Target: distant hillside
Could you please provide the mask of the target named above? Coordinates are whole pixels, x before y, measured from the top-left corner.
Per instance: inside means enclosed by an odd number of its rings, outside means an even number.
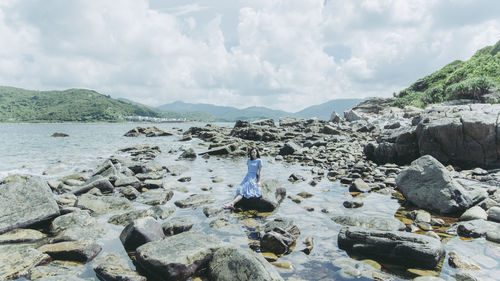
[[[257,120],[260,119],[272,118],[276,120],[282,117],[311,118],[315,117],[324,120],[328,120],[330,117],[332,112],[335,111],[341,115],[346,110],[351,108],[363,100],[364,99],[335,99],[322,104],[312,106],[295,113],[278,110],[275,110],[264,107],[250,107],[242,109],[238,109],[234,107],[224,106],[219,106],[208,104],[198,104],[186,103],[179,101],[157,107],[157,109],[172,112],[176,112],[186,114],[193,111],[200,112],[204,112],[215,117],[215,121]]]
[[[363,101],[365,99],[336,99],[321,104],[308,107],[300,111],[293,114],[293,117],[302,118],[309,118],[316,117],[322,120],[329,120],[333,111],[337,112],[342,117],[344,111],[353,107],[357,104]]]
[[[103,95],[91,90],[83,89],[70,89],[62,91],[36,91],[10,87],[0,86],[0,122],[10,121],[15,122],[63,122],[116,121],[122,119],[126,116],[138,115],[152,117],[163,117],[162,113],[158,111],[142,105],[133,104],[111,98],[110,96]]]
[[[480,101],[478,102],[500,103],[500,40],[493,46],[488,46],[478,51],[468,60],[464,62],[459,60],[452,62],[441,69],[425,77],[418,80],[409,87],[396,94],[394,104],[401,107],[408,105],[423,107],[429,104],[458,99],[470,99]]]
[[[270,109],[263,107],[250,107],[243,109],[239,109],[234,107],[224,106],[220,106],[209,104],[198,104],[186,103],[179,101],[162,105],[156,108],[163,111],[168,111],[182,113],[186,114],[196,112],[203,112],[212,116],[216,119],[211,121],[224,121],[247,120],[254,120],[268,118],[272,118],[276,119],[282,116],[289,116],[290,113],[283,111]]]

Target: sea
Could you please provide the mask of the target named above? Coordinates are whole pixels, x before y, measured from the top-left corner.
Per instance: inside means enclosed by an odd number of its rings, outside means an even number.
[[[138,126],[154,126],[166,130],[179,129],[186,130],[193,126],[203,127],[208,123],[57,123],[13,124],[0,124],[0,180],[11,174],[28,174],[50,180],[73,174],[89,173],[121,148],[144,144],[159,146],[162,152],[157,159],[162,165],[184,165],[190,169],[181,176],[190,176],[192,181],[181,183],[173,176],[164,178],[165,187],[174,189],[174,197],[164,205],[175,207],[173,203],[195,193],[208,193],[215,197],[215,204],[223,205],[234,197],[235,189],[246,173],[246,158],[211,157],[207,159],[199,157],[193,161],[178,159],[183,149],[192,147],[198,153],[205,151],[209,148],[197,138],[187,142],[181,142],[178,135],[163,137],[124,137],[126,132]],[[363,206],[355,209],[345,209],[342,202],[354,198],[348,187],[324,177],[314,186],[309,184],[317,171],[305,164],[284,162],[263,154],[262,180],[275,179],[287,190],[287,195],[294,195],[306,191],[313,196],[297,203],[288,198],[284,200],[276,214],[228,214],[228,226],[213,229],[210,225],[213,219],[204,217],[201,208],[176,210],[172,217],[188,217],[194,224],[192,231],[199,231],[217,236],[229,244],[259,252],[255,242],[262,234],[262,226],[268,221],[277,217],[283,217],[294,221],[301,233],[292,251],[279,259],[285,266],[276,268],[284,279],[293,278],[305,280],[350,280],[338,266],[350,256],[337,246],[337,235],[342,227],[331,220],[333,216],[350,215],[375,216],[393,218],[402,207],[396,198],[388,194],[371,193],[363,196]],[[451,237],[441,239],[447,252],[454,251],[473,260],[481,267],[480,271],[468,272],[480,280],[500,280],[500,245],[489,242],[482,238],[473,240]],[[99,242],[105,252],[119,253],[134,267],[118,238],[123,227],[107,224],[110,214],[96,218],[110,229]],[[407,280],[419,274],[430,273],[383,266],[382,273],[391,280]],[[446,280],[455,280],[452,276],[460,271],[447,264],[448,255],[436,274]],[[97,280],[90,263],[84,265],[80,277]],[[301,251],[304,247],[303,241],[309,237],[314,239],[314,247],[309,255]],[[298,173],[307,179],[302,182],[289,182],[288,177],[293,173]],[[216,123],[212,125],[233,127],[234,123]],[[51,137],[56,132],[68,134],[68,137]],[[374,280],[366,276],[357,276],[355,280]],[[148,207],[135,202],[136,209]],[[215,177],[223,180],[214,182]]]

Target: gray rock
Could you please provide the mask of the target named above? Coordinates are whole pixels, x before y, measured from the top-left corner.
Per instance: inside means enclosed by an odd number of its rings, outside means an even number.
[[[431,214],[424,210],[415,210],[411,212],[410,213],[410,218],[414,220],[416,223],[420,223],[422,222],[427,223],[431,223],[432,218],[431,215]]]
[[[27,277],[29,270],[36,266],[50,262],[50,256],[32,248],[21,248],[17,250],[12,250],[8,251],[4,249],[0,252],[0,280],[7,280],[16,279],[24,277]]]
[[[355,198],[351,200],[347,200],[343,202],[343,205],[344,207],[349,209],[358,208],[362,207],[364,204],[362,200],[358,198]]]
[[[86,263],[92,260],[101,250],[101,246],[93,242],[89,241],[69,241],[65,242],[61,242],[52,244],[47,244],[42,246],[37,249],[51,256],[52,259],[73,261],[82,262]]]
[[[494,206],[489,209],[487,213],[487,219],[491,221],[500,222],[500,206]]]
[[[485,210],[478,206],[474,206],[465,211],[459,218],[460,221],[466,221],[470,220],[481,219],[485,220],[489,217],[488,216]]]
[[[195,207],[211,203],[215,201],[215,197],[211,195],[203,194],[193,194],[185,199],[176,201],[174,203],[177,207],[182,208]]]
[[[120,235],[120,240],[124,246],[126,250],[134,250],[138,247],[146,243],[163,239],[165,236],[162,229],[161,225],[154,218],[148,217],[135,220],[124,228]]]
[[[143,185],[142,186],[149,189],[159,189],[163,188],[163,180],[161,179],[156,180],[150,179],[146,179],[148,180],[145,180]]]
[[[220,240],[212,236],[197,232],[188,231],[160,240],[144,244],[138,248],[136,254],[137,264],[149,275],[154,278],[165,280],[185,280],[194,275],[203,268],[207,267],[215,251],[221,244]]]
[[[301,152],[302,151],[302,147],[291,141],[287,142],[286,142],[283,147],[279,150],[279,155],[283,155],[281,156],[288,155],[297,154]]]
[[[361,115],[357,112],[355,110],[349,109],[351,110],[344,111],[344,117],[346,120],[346,121],[350,122],[354,121],[361,120],[363,119]]]
[[[6,178],[0,183],[0,234],[17,228],[21,228],[25,227],[48,220],[59,215],[59,208],[50,188],[45,181],[40,178],[26,176],[14,175]]]
[[[331,219],[337,223],[344,226],[350,226],[359,227],[367,229],[372,229],[384,231],[390,231],[405,230],[405,224],[398,220],[393,218],[388,218],[368,216],[336,216]]]
[[[67,274],[65,275],[49,276],[36,279],[38,281],[89,281],[89,279],[83,278],[78,277],[70,274]]]
[[[486,232],[486,239],[489,241],[497,243],[500,243],[500,226],[498,226],[496,227],[491,229]]]
[[[105,254],[96,259],[93,264],[93,268],[99,280],[108,281],[146,281],[147,279],[139,274],[135,271],[130,268],[126,260],[122,259],[119,255],[115,254]]]
[[[150,190],[141,194],[139,198],[137,198],[136,202],[145,204],[150,205],[162,205],[164,204],[171,199],[173,195],[173,191],[169,190],[168,191],[163,189],[153,189],[155,190]]]
[[[440,241],[427,236],[397,231],[390,231],[368,230],[356,228],[343,227],[338,236],[338,245],[340,249],[374,259],[380,259],[387,260],[395,264],[420,267],[425,268],[435,268],[445,255],[445,251]]]
[[[151,209],[144,209],[142,210],[136,210],[113,216],[108,219],[108,223],[119,225],[126,226],[132,222],[137,219],[142,218],[149,216],[152,216],[153,213],[152,213]]]
[[[362,193],[371,191],[372,188],[365,182],[362,179],[358,178],[354,180],[354,181],[350,187],[350,191],[358,192],[362,192]]]
[[[330,121],[334,123],[340,123],[342,118],[341,117],[337,112],[333,111],[330,118]]]
[[[60,277],[61,276],[79,276],[83,274],[86,270],[85,266],[81,265],[73,265],[72,266],[73,262],[53,262],[46,265],[37,266],[30,271],[29,278],[31,280],[39,280],[43,278],[57,276],[63,280],[67,280]]]
[[[99,224],[95,218],[90,216],[88,211],[78,211],[63,215],[58,217],[52,221],[50,228],[51,232],[56,235],[56,241],[81,240],[88,240],[92,241],[103,236],[106,232],[107,228]]]
[[[453,179],[443,165],[431,156],[426,155],[412,162],[411,166],[400,172],[396,179],[396,183],[398,188],[403,194],[407,200],[421,208],[432,210],[444,214],[462,212],[472,206],[474,200],[468,191],[467,191]]]
[[[166,136],[170,136],[178,133],[174,131],[168,131],[160,129],[154,126],[150,127],[137,127],[131,130],[124,134],[124,136],[129,137],[136,137],[140,136],[153,137]]]
[[[88,194],[84,194],[79,196],[77,201],[76,206],[83,209],[90,210],[94,213],[99,214],[103,214],[115,212],[120,211],[129,211],[134,209],[130,201],[122,197],[110,196],[96,196]]]
[[[276,180],[272,179],[266,179],[262,181],[262,196],[259,198],[244,198],[235,204],[235,208],[239,208],[245,210],[256,210],[260,212],[272,212],[277,209],[286,196],[286,189],[282,187],[280,183]]]
[[[243,281],[247,280],[262,281],[274,281],[283,280],[275,268],[268,263],[262,256],[246,249],[239,249],[231,247],[221,247],[214,252],[212,261],[210,262],[209,269],[209,275],[213,280],[226,281]]]
[[[187,218],[179,217],[181,218],[173,218],[163,223],[162,226],[163,231],[166,236],[170,236],[178,234],[184,232],[188,231],[193,227],[193,223]]]
[[[89,182],[71,191],[71,194],[78,195],[85,193],[89,191],[94,188],[96,188],[100,190],[104,194],[113,192],[114,188],[114,187],[107,178],[103,178],[102,176],[96,176],[91,179],[92,181]]]
[[[167,166],[167,171],[173,176],[179,176],[183,173],[189,170],[189,168],[185,166],[181,165],[171,165]]]
[[[197,157],[197,155],[193,148],[189,148],[183,152],[179,157],[179,159],[195,160]]]
[[[41,232],[37,230],[31,229],[15,229],[13,230],[5,233],[1,235],[0,236],[0,244],[20,243],[25,242],[33,242],[37,241],[46,237],[46,235]]]
[[[453,277],[457,281],[478,281],[478,279],[469,273],[465,272],[461,272],[454,274]]]
[[[449,252],[449,256],[448,263],[451,267],[463,270],[479,270],[481,269],[478,264],[471,259],[467,257],[458,254],[458,253],[451,251],[453,252]]]
[[[278,255],[286,253],[290,251],[290,247],[295,243],[300,234],[300,230],[292,220],[280,217],[276,217],[266,223],[263,227],[265,233],[262,238],[260,242],[261,252],[271,252]]]
[[[66,207],[72,207],[74,206],[77,199],[77,198],[74,194],[66,193],[65,194],[57,195],[55,198],[59,206]]]
[[[487,232],[495,230],[497,224],[493,222],[487,221],[481,219],[472,220],[463,222],[457,223],[457,234],[464,237],[475,238],[484,237]]]
[[[420,276],[415,278],[414,277],[413,281],[446,281],[443,279],[438,277],[430,276]]]
[[[114,182],[114,186],[116,187],[125,186],[132,186],[136,188],[138,188],[141,184],[141,182],[134,176],[121,176]]]

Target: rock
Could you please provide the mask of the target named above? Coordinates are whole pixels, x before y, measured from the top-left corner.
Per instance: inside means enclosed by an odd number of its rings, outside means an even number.
[[[351,186],[349,190],[352,192],[362,192],[362,193],[371,191],[372,188],[365,182],[362,179],[358,178],[356,179],[355,179]]]
[[[79,195],[87,192],[94,188],[96,188],[100,190],[103,194],[112,193],[114,189],[114,187],[107,178],[103,178],[102,176],[96,176],[92,178],[90,182],[84,185],[72,190],[70,193],[75,195]]]
[[[119,255],[115,254],[104,254],[97,258],[94,262],[92,267],[95,272],[97,277],[101,280],[106,281],[146,281],[147,279],[139,274],[135,271],[130,268],[126,260],[122,259]]]
[[[40,281],[88,281],[88,279],[80,278],[73,275],[67,274],[66,275],[62,275],[43,277],[35,280]]]
[[[177,207],[182,208],[195,207],[211,203],[215,201],[215,197],[211,195],[203,194],[193,194],[185,199],[176,201],[174,203]]]
[[[257,120],[250,123],[250,124],[259,126],[263,126],[276,127],[274,120],[271,118],[272,119],[267,119]]]
[[[114,182],[114,186],[116,187],[125,186],[132,186],[136,188],[140,187],[141,183],[139,179],[138,179],[134,176],[121,176]]]
[[[176,134],[176,132],[172,131],[166,131],[158,128],[154,126],[150,127],[137,127],[131,130],[124,134],[124,136],[129,137],[136,137],[140,136],[153,137],[166,136],[170,136]]]
[[[358,198],[355,198],[351,200],[347,200],[343,202],[343,205],[344,207],[349,209],[354,208],[358,208],[363,206],[364,204],[362,200]]]
[[[235,204],[235,208],[239,208],[245,210],[256,210],[259,212],[272,212],[277,209],[286,196],[286,189],[282,187],[280,183],[276,180],[272,179],[266,179],[262,181],[262,196],[259,198],[244,198]]]
[[[438,277],[432,276],[420,276],[415,278],[414,277],[413,281],[446,281],[443,279]]]
[[[99,224],[95,218],[91,217],[87,211],[80,211],[82,210],[74,212],[60,216],[53,220],[50,227],[50,231],[54,234],[56,234],[56,241],[81,240],[86,240],[93,241],[99,238],[107,232],[107,228]]]
[[[388,218],[368,216],[335,216],[331,219],[337,223],[344,226],[350,226],[359,227],[367,229],[372,229],[384,231],[390,231],[405,230],[405,224],[398,220],[393,218]]]
[[[228,145],[228,146],[217,147],[210,149],[207,151],[199,153],[199,155],[213,155],[218,156],[227,155],[231,154],[233,150],[232,151],[231,146]]]
[[[96,196],[88,194],[84,194],[79,196],[77,201],[76,206],[83,209],[90,210],[94,213],[99,214],[103,214],[115,212],[120,211],[129,211],[134,209],[130,201],[126,199],[121,197],[111,196]]]
[[[449,256],[448,263],[451,267],[463,270],[480,270],[481,268],[472,260],[466,257],[460,255],[453,251],[448,253]]]
[[[287,142],[286,142],[283,147],[279,150],[279,155],[283,155],[281,156],[296,154],[300,153],[302,150],[302,148],[298,145],[295,143],[291,141]]]
[[[62,207],[72,207],[74,206],[77,199],[77,198],[74,194],[66,193],[65,194],[57,195],[55,198],[58,205]]]
[[[500,243],[500,226],[495,227],[497,228],[493,228],[487,231],[486,234],[486,239],[489,241],[497,243]]]
[[[181,165],[169,165],[171,166],[167,166],[167,172],[168,172],[173,176],[179,176],[183,173],[189,170],[189,168],[185,166]]]
[[[81,265],[75,265],[75,262],[61,261],[54,261],[46,265],[37,266],[30,271],[29,278],[31,280],[40,280],[43,278],[52,277],[56,276],[60,280],[69,280],[63,277],[72,276],[78,276],[83,274],[86,270],[85,266]],[[67,276],[60,277],[64,275]]]
[[[224,209],[217,205],[212,205],[208,206],[204,206],[203,208],[203,212],[204,214],[208,219],[208,217],[212,217],[222,212],[223,210]]]
[[[265,281],[274,281],[283,280],[277,271],[260,255],[246,249],[242,249],[230,247],[221,247],[214,252],[212,261],[210,262],[208,270],[209,271],[209,275],[213,280],[228,281],[242,281],[246,280]]]
[[[135,188],[131,186],[127,186],[129,187],[120,188],[118,189],[121,194],[123,194],[123,196],[129,200],[134,200],[138,197],[140,196],[140,192]]]
[[[32,229],[15,229],[13,230],[5,233],[1,235],[0,236],[0,244],[22,243],[23,242],[34,242],[42,239],[46,237],[46,235],[39,231]]]
[[[380,259],[387,260],[395,264],[397,264],[434,269],[445,255],[445,251],[440,241],[436,239],[422,235],[396,231],[390,231],[368,230],[357,228],[343,227],[338,236],[338,245],[340,249],[367,257],[375,260]]]
[[[423,155],[427,154],[432,156],[444,163],[458,165],[462,167],[479,167],[483,168],[494,167],[499,167],[500,161],[499,144],[497,135],[500,127],[497,121],[500,110],[500,104],[473,104],[464,106],[446,106],[438,105],[426,108],[424,113],[420,122],[417,127],[417,135],[420,154]]]
[[[101,250],[101,246],[93,242],[87,241],[69,241],[65,242],[61,242],[52,244],[47,244],[42,246],[37,249],[49,255],[54,259],[61,260],[66,260],[82,262],[86,263],[92,260]]]
[[[299,196],[305,199],[313,197],[313,194],[312,194],[308,192],[301,192],[297,194]]]
[[[136,201],[136,202],[145,204],[150,205],[163,205],[173,197],[173,191],[169,190],[169,191],[162,189],[153,189],[155,190],[150,190],[141,194],[140,196]]]
[[[26,176],[14,175],[4,178],[0,185],[0,234],[18,228],[27,227],[50,219],[59,215],[59,208],[50,188],[45,181],[38,177],[32,177]]]
[[[138,247],[146,243],[163,239],[165,236],[162,229],[161,225],[153,218],[149,217],[141,218],[135,220],[124,228],[120,235],[120,240],[124,246],[125,250],[134,250]]]
[[[322,133],[330,135],[337,135],[341,134],[341,131],[338,130],[333,127],[328,125],[324,125],[324,126],[321,130]]]
[[[466,190],[453,179],[443,165],[427,154],[412,162],[411,166],[404,170],[397,176],[396,181],[398,189],[402,192],[406,199],[420,208],[429,209],[444,214],[450,214],[464,211],[470,207],[478,199],[471,196],[471,193]]]
[[[364,119],[360,116],[360,114],[354,110],[350,109],[351,110],[344,111],[344,117],[346,120],[346,121],[350,122]]]
[[[333,111],[330,118],[330,121],[334,123],[340,123],[342,118],[341,117],[337,112]]]
[[[197,155],[193,148],[190,148],[186,150],[179,156],[179,159],[194,160],[197,158]]]
[[[312,250],[313,250],[314,246],[314,238],[312,237],[306,237],[306,238],[303,242],[303,243],[306,247],[303,249],[301,251],[308,255],[309,255]]]
[[[265,224],[263,228],[265,233],[262,238],[260,242],[261,252],[270,252],[279,255],[287,253],[290,251],[290,247],[293,245],[300,234],[299,230],[292,220],[277,217],[270,221]]]
[[[459,222],[457,225],[457,234],[464,237],[475,238],[477,238],[485,236],[487,232],[494,230],[496,226],[496,223],[491,222],[480,219],[475,219],[477,220],[472,220],[463,222]]]
[[[119,225],[126,226],[136,219],[147,217],[152,215],[152,213],[151,209],[145,209],[141,210],[136,210],[113,216],[108,219],[108,223]]]
[[[50,262],[50,256],[32,248],[23,248],[25,249],[12,250],[8,251],[4,249],[0,252],[0,280],[7,280],[16,279],[24,277],[27,277],[29,270],[36,266]]]
[[[432,218],[431,215],[431,214],[424,210],[415,210],[411,212],[410,213],[410,218],[414,220],[417,223],[431,223]]]
[[[487,219],[491,221],[500,222],[500,206],[494,206],[489,209],[487,213]]]
[[[68,134],[59,132],[56,132],[52,134],[51,137],[69,137],[69,136]]]
[[[460,272],[453,275],[451,276],[457,281],[478,281],[478,279],[470,274],[471,273],[464,272]]]
[[[302,203],[303,199],[303,198],[298,196],[292,195],[288,195],[287,197],[294,202],[298,204]]]
[[[162,189],[163,187],[163,180],[161,179],[156,180],[150,179],[146,179],[144,182],[143,186],[144,188],[153,189]]]
[[[415,127],[411,127],[403,126],[405,127],[396,128],[392,130],[388,130],[384,129],[386,135],[381,136],[377,144],[373,143],[367,144],[364,148],[364,152],[368,159],[380,164],[389,163],[396,163],[402,165],[409,163],[420,156],[418,148],[416,129]]]
[[[488,217],[487,213],[482,208],[478,206],[474,206],[465,211],[460,217],[459,220],[462,221],[466,221],[470,220],[481,219],[486,220]]]
[[[162,224],[162,228],[165,235],[168,236],[176,235],[177,234],[188,231],[192,228],[193,224],[189,219],[185,218],[172,218]]]
[[[292,182],[301,182],[306,180],[307,179],[303,176],[297,173],[293,173],[289,176],[288,180]]]
[[[212,236],[197,232],[188,231],[156,241],[144,244],[138,248],[136,253],[137,265],[153,278],[164,280],[185,280],[194,275],[202,269],[206,267],[213,256],[215,251],[221,244],[220,240]]]

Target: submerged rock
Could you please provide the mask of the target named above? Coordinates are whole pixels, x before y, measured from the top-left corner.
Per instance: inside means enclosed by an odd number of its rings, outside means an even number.
[[[183,200],[174,201],[176,202],[174,204],[180,208],[196,207],[202,205],[208,204],[213,202],[214,200],[215,202],[215,197],[211,195],[201,194],[194,194]]]
[[[45,181],[37,177],[15,175],[5,178],[0,184],[0,234],[18,228],[25,227],[48,220],[59,215],[59,208],[50,188]]]

